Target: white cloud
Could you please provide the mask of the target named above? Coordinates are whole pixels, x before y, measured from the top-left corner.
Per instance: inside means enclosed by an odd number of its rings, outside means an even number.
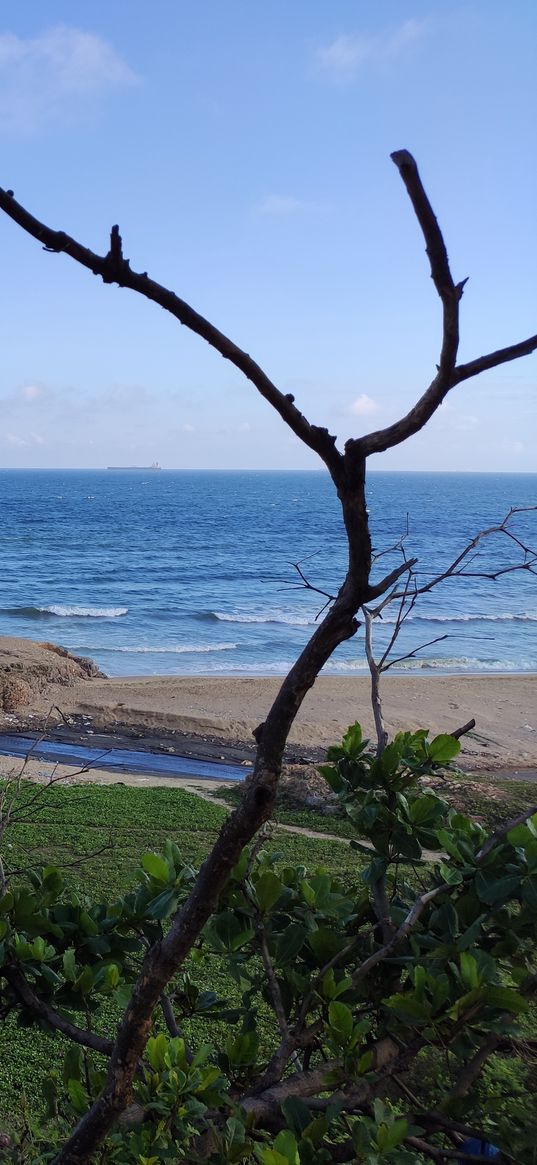
[[[195,431],[195,427],[191,424],[187,422],[181,425],[181,431],[185,433],[194,433]]]
[[[46,443],[43,437],[38,433],[31,431],[30,436],[34,444],[39,445],[43,445]]]
[[[410,19],[394,30],[371,36],[363,36],[359,34],[341,34],[325,47],[318,50],[316,56],[319,65],[323,72],[339,83],[353,80],[366,63],[390,59],[398,55],[422,36],[425,29],[425,23]]]
[[[27,445],[27,442],[16,434],[9,432],[6,435],[6,439],[8,443],[18,447],[22,447]]]
[[[240,423],[237,429],[237,433],[247,433],[251,432],[251,424],[246,421],[241,423]]]
[[[314,204],[305,201],[292,196],[287,196],[275,194],[264,196],[256,208],[258,214],[279,215],[283,216],[307,210],[315,209]]]
[[[349,406],[349,412],[356,416],[368,416],[379,412],[379,405],[371,398],[367,394],[363,393]]]
[[[138,79],[136,75],[108,43],[98,35],[62,25],[46,30],[34,37],[24,38],[8,33],[0,34],[0,122],[4,129],[29,132],[58,117],[75,113],[87,100],[101,95],[112,89],[133,85]]]
[[[34,384],[29,384],[22,387],[19,394],[26,400],[29,401],[35,400],[43,394],[43,390],[41,386]]]

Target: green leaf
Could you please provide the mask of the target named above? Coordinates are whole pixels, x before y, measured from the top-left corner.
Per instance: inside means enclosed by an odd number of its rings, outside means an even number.
[[[64,952],[63,959],[63,969],[65,977],[69,982],[75,982],[77,976],[76,965],[75,952],[73,948],[70,948]]]
[[[165,1066],[165,1059],[168,1048],[168,1039],[164,1033],[160,1033],[158,1036],[150,1038],[147,1043],[147,1056],[150,1066],[156,1072],[160,1072],[164,1070]]]
[[[288,1165],[300,1165],[297,1144],[295,1136],[290,1130],[284,1129],[279,1132],[275,1138],[273,1147],[275,1151],[281,1154],[288,1163]]]
[[[476,891],[480,900],[485,903],[491,905],[507,899],[513,895],[520,886],[520,877],[517,875],[506,875],[502,877],[496,877],[493,872],[487,871],[479,870],[476,876],[475,883]]]
[[[517,848],[525,848],[529,841],[534,840],[534,834],[530,830],[527,823],[523,823],[511,829],[507,834],[507,839],[511,845]]]
[[[339,794],[345,789],[346,783],[341,776],[337,768],[332,765],[322,765],[318,767],[318,771],[325,779],[332,791]]]
[[[353,1016],[349,1007],[345,1004],[339,1001],[334,1001],[329,1004],[328,1015],[331,1035],[341,1047],[345,1047],[349,1042],[352,1035],[353,1027]]]
[[[484,1000],[487,1004],[512,1013],[517,1015],[527,1010],[528,1006],[527,1000],[515,991],[505,987],[490,986],[486,988],[484,992]]]
[[[390,1124],[383,1124],[378,1127],[376,1135],[377,1144],[381,1150],[383,1155],[390,1153],[407,1137],[409,1130],[408,1121],[405,1119],[399,1119]]]
[[[356,722],[348,728],[342,739],[342,747],[343,751],[353,758],[359,756],[368,742],[363,740],[362,728],[359,722]]]
[[[435,764],[447,764],[459,754],[461,746],[459,741],[449,734],[440,734],[433,739],[428,745],[429,759]]]
[[[170,871],[168,861],[163,857],[153,852],[146,852],[141,859],[141,865],[143,870],[156,880],[166,884],[170,879]]]
[[[531,910],[537,912],[537,876],[535,874],[524,879],[522,883],[522,900]]]
[[[475,958],[469,952],[462,952],[460,956],[460,963],[461,979],[467,990],[472,990],[478,987],[480,982],[477,963]]]
[[[44,869],[43,874],[43,887],[47,892],[49,896],[56,898],[63,888],[63,879],[61,874],[57,867],[53,866],[49,866]]]
[[[320,926],[315,930],[311,931],[308,936],[308,941],[311,948],[317,959],[323,964],[327,962],[347,946],[347,938],[343,932],[333,930],[325,926]]]
[[[374,1054],[372,1050],[368,1050],[362,1054],[358,1061],[356,1069],[358,1076],[362,1075],[368,1072],[372,1067],[374,1059]]]
[[[474,945],[478,942],[479,937],[486,914],[482,914],[461,934],[457,940],[457,950],[463,951]]]
[[[422,1026],[430,1021],[430,1009],[425,1003],[420,1001],[412,994],[406,994],[400,993],[392,996],[385,1001],[387,1005],[403,1022],[413,1026]]]
[[[282,967],[290,963],[297,955],[303,946],[308,934],[307,928],[301,924],[295,923],[291,923],[280,935],[276,944],[275,961],[278,966]]]
[[[234,1068],[249,1066],[255,1063],[259,1047],[259,1037],[256,1030],[242,1032],[237,1035],[230,1035],[226,1041],[225,1046],[225,1051],[231,1064]]]
[[[268,913],[280,897],[284,888],[281,879],[271,871],[269,870],[263,872],[255,882],[255,891],[258,904],[263,913]]]
[[[70,1080],[74,1080],[78,1081],[81,1079],[82,1065],[82,1049],[73,1045],[65,1052],[63,1068],[63,1078],[66,1089]]]
[[[463,876],[459,869],[450,867],[443,863],[438,866],[438,871],[442,879],[446,884],[451,886],[460,884],[463,880]]]
[[[92,968],[87,964],[77,978],[74,985],[75,989],[83,995],[88,995],[91,991],[94,985],[94,980]]]
[[[146,909],[147,916],[156,920],[161,920],[169,916],[174,910],[177,899],[176,893],[174,889],[169,889],[164,891],[152,900],[148,905]]]
[[[33,959],[40,962],[44,960],[47,948],[45,941],[41,936],[37,936],[33,941],[31,945],[31,954]]]
[[[289,1165],[288,1158],[274,1149],[267,1147],[256,1146],[254,1146],[254,1151],[257,1158],[261,1165]]]
[[[94,919],[89,915],[87,911],[83,910],[80,913],[80,925],[85,934],[92,936],[98,935],[99,929]]]
[[[300,1138],[305,1130],[310,1125],[312,1118],[311,1113],[306,1103],[301,1097],[289,1096],[282,1104],[282,1112],[289,1126],[295,1134]]]
[[[14,896],[12,892],[8,890],[0,897],[0,914],[4,914],[9,912],[13,908],[14,902]]]
[[[67,1086],[67,1091],[72,1104],[78,1114],[82,1114],[88,1109],[88,1102],[86,1092],[79,1079],[69,1079]]]
[[[233,911],[229,910],[216,915],[211,921],[206,931],[210,941],[221,950],[231,953],[237,951],[254,937],[255,932],[253,927]]]

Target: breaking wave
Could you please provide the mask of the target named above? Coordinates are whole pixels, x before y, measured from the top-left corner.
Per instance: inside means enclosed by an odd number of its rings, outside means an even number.
[[[209,653],[234,650],[239,646],[235,643],[224,643],[222,644],[183,645],[159,647],[139,646],[132,647],[126,646],[122,646],[110,648],[105,648],[106,652],[115,653],[138,654],[176,654]]]
[[[211,611],[206,613],[205,617],[209,619],[221,622],[260,624],[280,624],[302,626],[314,625],[315,620],[310,617],[304,616],[292,615],[282,611],[268,612],[261,614],[246,614]]]
[[[410,614],[407,621],[417,623],[459,623],[482,622],[489,623],[502,622],[537,622],[537,612],[507,613],[496,614],[479,613],[441,614]],[[397,616],[388,614],[383,614],[381,622],[387,624],[395,624]]]
[[[244,624],[277,624],[295,626],[313,626],[316,622],[314,617],[295,614],[279,610],[253,614],[233,612],[209,611],[197,616],[203,620]],[[435,614],[410,614],[408,622],[425,623],[518,622],[537,622],[537,612],[489,614],[485,613]],[[388,612],[382,616],[382,624],[392,624],[396,622],[396,617]]]

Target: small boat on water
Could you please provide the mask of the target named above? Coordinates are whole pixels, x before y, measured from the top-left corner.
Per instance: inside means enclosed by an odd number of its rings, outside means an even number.
[[[162,470],[162,466],[156,461],[149,466],[108,466],[107,469],[114,471],[136,471],[141,472],[158,471]]]

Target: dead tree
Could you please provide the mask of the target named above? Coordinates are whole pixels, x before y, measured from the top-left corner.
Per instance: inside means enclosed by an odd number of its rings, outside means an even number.
[[[310,422],[295,404],[293,396],[281,392],[257,363],[182,299],[144,273],[133,272],[124,256],[118,225],[112,228],[108,253],[100,257],[62,231],[53,230],[39,221],[14,199],[13,192],[0,190],[0,208],[49,252],[66,254],[106,282],[129,288],[162,307],[237,367],[276,411],[299,439],[318,455],[327,468],[339,497],[348,541],[348,568],[335,599],[284,680],[264,723],[256,730],[257,754],[253,774],[240,805],[224,825],[189,896],[176,915],[164,939],[149,950],[120,1025],[109,1062],[107,1082],[100,1097],[79,1123],[57,1158],[59,1165],[80,1165],[88,1161],[130,1101],[132,1083],[150,1032],[151,1017],[169,981],[183,964],[207,919],[212,915],[224,885],[241,852],[272,813],[288,733],[305,696],[336,647],[356,633],[360,608],[374,603],[409,572],[408,562],[400,565],[375,584],[371,582],[371,545],[365,496],[366,459],[402,443],[424,427],[453,388],[487,370],[529,354],[537,348],[537,335],[458,365],[459,307],[466,280],[454,282],[443,237],[411,154],[403,149],[391,155],[405,186],[425,240],[432,278],[442,306],[443,324],[439,361],[432,381],[407,414],[389,426],[348,440],[341,451],[329,430]]]
[[[426,582],[421,581],[416,565],[418,560],[407,558],[405,543],[408,536],[408,518],[406,532],[393,546],[373,557],[377,560],[387,554],[398,552],[407,569],[402,584],[397,583],[372,606],[366,605],[362,608],[365,634],[365,651],[371,678],[371,701],[377,739],[377,750],[380,755],[388,741],[388,734],[385,727],[380,686],[381,675],[393,667],[415,657],[425,649],[448,638],[447,634],[440,635],[397,656],[393,653],[403,625],[411,617],[420,596],[427,594],[446,581],[459,578],[471,578],[488,579],[493,582],[504,575],[520,572],[537,576],[537,550],[518,537],[510,526],[516,514],[537,511],[537,506],[522,507],[512,507],[501,521],[477,533],[444,569],[428,578]],[[482,543],[495,538],[504,538],[518,551],[519,559],[502,565],[486,567],[478,562],[479,548]],[[386,646],[378,658],[375,657],[373,640],[375,621],[382,620],[384,612],[393,604],[396,612],[393,627]],[[304,587],[310,585],[301,571]]]

